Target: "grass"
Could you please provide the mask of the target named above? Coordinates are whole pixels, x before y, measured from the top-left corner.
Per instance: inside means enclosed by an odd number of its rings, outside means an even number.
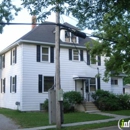
[[[0,114],[2,114],[13,119],[13,120],[23,128],[36,127],[41,126],[45,126],[49,125],[48,113],[38,112],[22,112],[14,110],[6,109],[2,109],[1,107],[0,112]],[[95,114],[91,114],[80,112],[76,112],[74,113],[70,113],[64,114],[64,123],[72,123],[76,122],[93,121],[95,120],[108,119],[113,117],[106,116]]]
[[[130,110],[120,110],[118,111],[103,111],[105,112],[113,114],[121,115],[130,116]]]
[[[87,130],[99,128],[113,126],[117,126],[117,121],[111,121],[109,122],[100,123],[90,124],[82,125],[78,126],[66,127],[61,128],[61,130]],[[51,129],[46,129],[49,130],[58,130],[55,128],[49,128]]]

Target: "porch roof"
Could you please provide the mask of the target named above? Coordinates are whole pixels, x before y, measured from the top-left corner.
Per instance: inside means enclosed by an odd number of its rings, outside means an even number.
[[[91,78],[84,75],[73,75],[73,79],[76,80],[84,80],[89,79]]]

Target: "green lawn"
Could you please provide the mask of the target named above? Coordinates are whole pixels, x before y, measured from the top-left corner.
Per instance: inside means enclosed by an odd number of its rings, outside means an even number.
[[[95,122],[95,124],[91,124],[83,125],[78,126],[66,127],[61,128],[61,130],[87,130],[99,128],[112,126],[116,126],[117,125],[117,121],[109,121],[111,122],[98,123],[97,121],[97,125]],[[46,129],[49,130],[58,130],[56,128],[52,128],[50,129]]]
[[[4,109],[0,109],[0,114],[2,114],[13,119],[18,124],[23,128],[36,127],[40,126],[44,126],[49,125],[48,113],[38,112],[22,112],[14,110]],[[64,123],[72,123],[76,122],[93,121],[95,120],[108,119],[113,117],[106,116],[95,114],[91,114],[80,112],[76,112],[74,113],[70,113],[64,114]]]
[[[121,115],[130,116],[130,110],[120,110],[118,111],[103,111],[105,112],[113,114]]]

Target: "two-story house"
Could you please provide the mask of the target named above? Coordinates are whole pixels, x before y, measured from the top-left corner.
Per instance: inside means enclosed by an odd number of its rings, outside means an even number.
[[[17,105],[20,107],[18,109],[22,111],[39,110],[41,109],[41,105],[48,96],[48,89],[54,84],[55,74],[55,25],[39,25],[26,34],[15,42],[0,52],[0,85],[1,83],[0,92],[0,107],[13,109],[17,109]],[[104,61],[105,57],[101,56],[96,56],[96,61],[91,61],[91,57],[89,53],[86,49],[85,44],[92,41],[88,36],[84,39],[77,37],[71,33],[63,29],[60,32],[60,57],[61,87],[64,92],[73,90],[81,93],[85,100],[91,101],[91,93],[97,90],[97,89],[101,89],[110,91],[114,93],[123,93],[123,88],[122,77],[115,77],[111,78],[109,82],[105,83],[102,79],[105,70]],[[100,79],[95,77],[98,73],[98,71],[101,75]],[[67,23],[64,25],[74,27]]]

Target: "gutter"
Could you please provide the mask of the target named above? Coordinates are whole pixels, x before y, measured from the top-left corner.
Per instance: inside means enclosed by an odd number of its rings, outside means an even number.
[[[43,45],[41,44],[46,45],[51,45],[55,46],[55,43],[43,42],[37,41],[25,40],[21,40],[21,39],[13,43],[0,52],[0,56],[1,55],[7,52],[16,46],[21,44],[21,43],[25,44],[28,43],[38,45],[38,44]],[[62,42],[63,43],[60,43],[61,48],[62,47],[66,47],[69,48],[67,47],[75,48],[75,47],[72,42],[72,45],[69,44],[69,45]],[[86,47],[84,46],[76,46],[77,48],[82,49],[86,49]]]

